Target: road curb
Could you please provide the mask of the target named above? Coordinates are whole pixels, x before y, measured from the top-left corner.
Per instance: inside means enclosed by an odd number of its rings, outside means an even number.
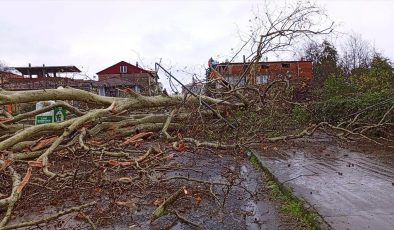
[[[315,208],[311,205],[303,198],[294,194],[291,188],[291,187],[285,185],[281,183],[278,179],[269,169],[268,165],[265,164],[264,160],[262,160],[261,156],[260,156],[253,151],[254,150],[249,149],[247,152],[248,157],[255,157],[258,161],[259,165],[266,175],[278,185],[280,190],[285,193],[289,193],[296,199],[297,199],[302,202],[303,205],[305,209],[306,210],[317,214],[317,216],[316,223],[314,227],[321,230],[332,230],[332,228],[324,219]]]

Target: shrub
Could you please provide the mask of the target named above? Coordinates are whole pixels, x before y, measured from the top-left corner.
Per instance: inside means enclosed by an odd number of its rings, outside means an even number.
[[[339,96],[334,96],[324,101],[316,103],[315,110],[316,114],[319,120],[328,121],[337,121],[343,118],[352,114],[360,111],[368,107],[385,100],[389,97],[388,93],[384,91],[380,92],[377,92],[361,94],[357,96],[351,96],[347,97]],[[392,104],[388,103],[387,105],[376,108],[371,109],[363,115],[363,118],[371,121],[375,121],[381,118],[384,113]]]
[[[292,116],[293,120],[300,124],[303,124],[307,122],[309,117],[309,115],[305,107],[298,105],[296,105],[292,110]]]
[[[323,99],[328,99],[333,97],[342,96],[346,96],[348,95],[356,92],[356,89],[354,85],[352,85],[350,81],[349,81],[345,78],[341,76],[330,76],[324,83],[322,90],[322,95]]]

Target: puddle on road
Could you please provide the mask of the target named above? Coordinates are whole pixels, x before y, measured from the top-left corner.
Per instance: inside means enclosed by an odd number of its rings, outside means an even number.
[[[271,150],[264,151],[259,153],[261,159],[270,170],[281,182],[293,189],[295,195],[301,196],[313,206],[334,229],[385,229],[390,230],[394,229],[394,152],[375,148],[361,150],[356,148],[342,147],[332,140],[323,139],[314,140],[299,140],[293,143],[294,147],[289,147],[292,143],[288,143],[277,151]]]

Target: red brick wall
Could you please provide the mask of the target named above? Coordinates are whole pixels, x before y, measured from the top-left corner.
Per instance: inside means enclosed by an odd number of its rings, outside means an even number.
[[[291,76],[290,81],[302,81],[307,83],[311,80],[313,76],[312,67],[312,62],[308,61],[292,61],[290,62],[273,62],[259,63],[260,67],[259,75],[260,74],[268,75],[270,81],[277,79],[281,75],[286,75]],[[241,76],[246,69],[249,64],[237,63],[233,63],[231,64],[220,64],[216,66],[216,70],[223,76]],[[216,73],[212,72],[210,78],[216,78]]]

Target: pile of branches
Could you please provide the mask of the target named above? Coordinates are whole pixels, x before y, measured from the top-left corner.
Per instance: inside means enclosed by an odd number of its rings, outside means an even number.
[[[81,186],[79,190],[88,193],[103,192],[96,186],[113,180],[125,184],[135,184],[144,190],[147,185],[137,183],[145,180],[156,181],[153,169],[171,157],[166,146],[160,143],[166,143],[174,151],[182,152],[189,148],[207,149],[214,154],[220,149],[243,151],[255,143],[285,141],[312,135],[319,130],[346,140],[367,140],[373,143],[392,147],[393,135],[388,132],[385,138],[372,136],[374,130],[393,130],[393,120],[394,106],[390,107],[377,122],[366,122],[359,119],[361,112],[342,121],[321,121],[313,119],[313,113],[309,113],[309,121],[288,132],[268,136],[279,129],[287,129],[289,119],[295,106],[309,110],[309,105],[293,101],[289,80],[285,77],[276,79],[265,87],[258,87],[254,84],[259,64],[268,53],[284,50],[307,36],[329,34],[333,29],[333,22],[324,27],[325,15],[320,8],[308,1],[303,3],[292,4],[274,14],[268,12],[254,18],[252,28],[253,32],[234,57],[238,55],[247,46],[253,51],[247,58],[251,61],[236,85],[232,85],[216,72],[217,78],[208,80],[207,84],[215,86],[208,94],[214,96],[172,95],[144,96],[127,89],[128,98],[117,98],[101,96],[85,91],[71,88],[24,91],[0,91],[0,105],[30,103],[42,101],[56,101],[53,105],[13,116],[3,110],[0,115],[0,230],[39,226],[73,212],[79,212],[82,218],[95,229],[95,222],[81,210],[94,206],[102,213],[101,208],[93,199],[79,206],[56,212],[52,215],[38,220],[14,223],[15,208],[21,203],[28,207],[33,200],[44,201],[47,191],[55,195],[60,191]],[[37,125],[29,124],[28,120],[39,114],[53,110],[56,107],[62,107],[68,111],[70,118],[62,122]],[[107,173],[112,167],[127,167],[135,172],[136,177],[108,177]],[[153,219],[161,215],[166,206],[187,190],[182,187],[166,199],[153,214]],[[89,104],[88,110],[72,106],[68,101],[77,101]],[[29,185],[39,188],[24,200],[24,191],[29,190]],[[246,84],[239,84],[243,79]],[[217,71],[211,67],[209,71]],[[149,145],[145,139],[150,139]],[[321,18],[322,22],[315,20]]]
[[[85,208],[96,205],[94,201],[59,212],[43,219],[13,224],[9,224],[13,216],[13,210],[21,199],[23,192],[29,184],[38,186],[44,190],[54,190],[47,186],[52,181],[63,182],[64,186],[74,187],[76,178],[83,174],[86,183],[97,183],[104,178],[94,180],[90,177],[97,174],[95,170],[77,173],[83,165],[106,171],[108,167],[131,167],[136,170],[136,178],[116,178],[123,183],[131,183],[137,180],[157,180],[146,171],[158,165],[170,156],[163,154],[167,150],[159,143],[168,143],[173,150],[181,152],[188,148],[225,149],[244,151],[254,143],[284,141],[309,136],[320,130],[345,139],[362,138],[378,144],[384,143],[367,135],[370,129],[392,126],[391,119],[394,108],[390,107],[377,124],[362,124],[357,122],[358,114],[347,122],[335,123],[321,122],[315,123],[289,134],[273,136],[266,135],[267,130],[260,118],[274,115],[273,110],[304,105],[290,101],[286,93],[288,81],[272,82],[266,89],[236,89],[230,88],[222,94],[228,97],[224,100],[205,96],[175,95],[144,96],[127,89],[128,98],[117,98],[101,96],[85,91],[71,88],[13,92],[7,91],[0,91],[0,105],[55,100],[55,104],[36,110],[14,116],[2,110],[0,129],[0,179],[5,185],[0,188],[0,210],[3,210],[0,229],[11,229],[42,224],[72,212],[78,212]],[[37,125],[29,125],[26,120],[53,109],[55,107],[64,107],[70,114],[69,119],[62,122]],[[80,101],[93,105],[94,109],[83,110],[71,105],[66,101]],[[74,160],[66,164],[58,165],[59,157],[64,158],[77,159],[78,165],[74,165]],[[95,226],[87,215],[83,218]],[[153,140],[148,145],[143,142],[147,139]],[[210,106],[210,110],[205,108],[202,101]],[[251,91],[256,93],[245,94],[243,90]],[[232,123],[234,127],[227,125]]]
[[[206,142],[183,136],[179,132],[188,128],[187,122],[198,116],[202,119],[218,121],[213,112],[200,109],[202,100],[218,110],[237,107],[242,105],[202,96],[198,97],[179,95],[172,95],[144,96],[127,89],[128,98],[116,98],[100,96],[86,91],[70,88],[63,89],[52,89],[33,91],[21,91],[17,92],[1,91],[0,96],[0,104],[15,104],[54,100],[55,104],[33,111],[14,116],[2,110],[0,138],[0,174],[9,176],[10,180],[4,179],[6,186],[1,188],[0,208],[6,210],[0,223],[0,229],[11,229],[26,226],[30,226],[49,221],[48,217],[42,220],[8,226],[7,224],[12,217],[13,209],[21,198],[24,189],[36,175],[41,187],[45,187],[51,180],[60,180],[67,181],[76,177],[75,167],[53,167],[56,163],[55,153],[65,155],[78,153],[87,156],[92,155],[92,163],[97,164],[105,158],[105,164],[112,166],[131,166],[142,170],[149,163],[156,163],[163,155],[163,151],[160,146],[144,146],[145,150],[141,149],[137,150],[129,147],[141,145],[144,140],[150,136],[170,142],[174,150],[183,151],[188,144],[198,147],[215,148],[237,148],[239,143],[225,144],[217,142]],[[25,121],[35,116],[53,109],[55,107],[64,107],[71,115],[69,119],[62,122],[37,125],[28,125]],[[97,109],[81,110],[71,105],[66,101],[82,101],[93,105]],[[55,218],[95,204],[91,203],[59,213],[49,218]]]

